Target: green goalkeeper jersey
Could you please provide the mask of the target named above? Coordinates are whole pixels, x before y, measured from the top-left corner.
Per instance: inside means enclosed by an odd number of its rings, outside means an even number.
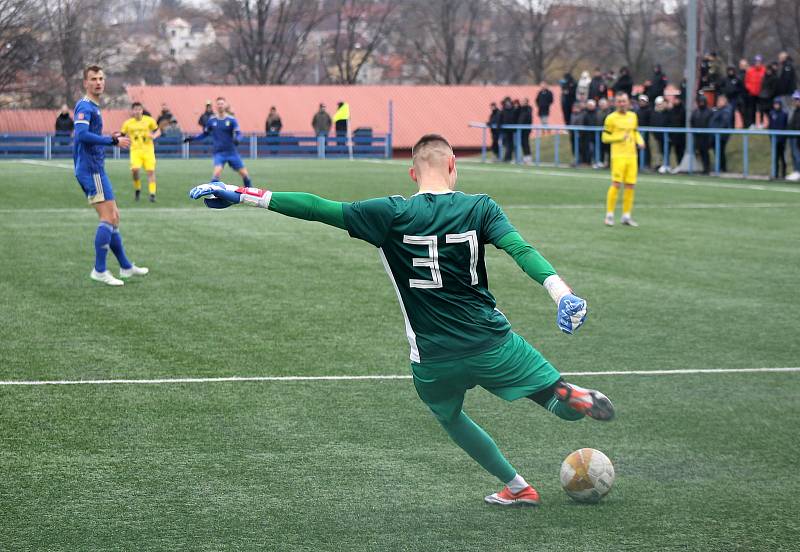
[[[503,236],[515,231],[500,207],[485,194],[471,195],[456,191],[447,193],[417,193],[406,200],[401,195],[343,204],[344,223],[351,236],[364,240],[379,248],[381,260],[398,296],[411,350],[410,357],[413,362],[419,362],[461,358],[482,352],[501,344],[509,335],[511,326],[506,318],[496,307],[495,299],[489,290],[484,258],[484,246],[488,243],[496,245]]]

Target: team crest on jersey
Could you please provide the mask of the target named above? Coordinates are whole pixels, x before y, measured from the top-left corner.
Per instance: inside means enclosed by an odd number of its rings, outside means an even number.
[[[80,112],[79,114],[78,112],[77,118],[81,120],[85,119],[85,115],[84,112]]]
[[[228,126],[230,126],[230,121],[225,121],[226,128]]]

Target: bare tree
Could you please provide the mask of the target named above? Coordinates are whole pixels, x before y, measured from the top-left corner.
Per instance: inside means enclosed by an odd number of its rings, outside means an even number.
[[[800,3],[796,0],[774,0],[771,10],[771,19],[776,22],[777,36],[780,48],[789,52],[794,51],[795,54],[800,54]]]
[[[607,44],[610,54],[618,54],[633,75],[641,75],[650,64],[650,53],[653,46],[653,30],[655,21],[660,8],[653,0],[608,0],[603,4],[602,21],[609,35]]]
[[[357,82],[360,71],[371,58],[374,52],[386,38],[391,15],[397,4],[372,0],[337,0],[334,7],[335,31],[329,42],[328,55],[323,55],[332,69],[328,69],[328,78],[335,83],[353,84]]]
[[[36,14],[36,8],[23,0],[0,0],[0,94],[13,89],[19,91],[20,86],[19,77],[21,72],[30,70],[30,66],[37,61],[38,55],[37,33],[38,21]]]
[[[432,81],[442,84],[464,84],[474,82],[488,69],[490,36],[489,29],[491,19],[487,3],[480,0],[417,0],[407,4],[405,22],[405,34],[408,39],[406,56],[409,60],[418,61]]]
[[[256,83],[261,84],[283,84],[289,81],[303,59],[310,34],[323,18],[318,2],[313,0],[217,0],[222,13],[221,28],[228,33],[227,43],[219,42],[220,51],[230,60],[233,76],[238,84]]]
[[[105,31],[104,19],[110,4],[102,0],[41,0],[41,11],[45,32],[44,45],[46,54],[55,66],[64,100],[71,105],[80,93],[82,78],[82,70],[87,63],[102,63],[110,54],[115,41]]]
[[[567,67],[574,64],[574,60],[580,57],[580,50],[572,46],[585,29],[580,15],[584,10],[557,0],[510,0],[504,4],[508,23],[515,43],[520,43],[519,58],[528,75],[537,83],[542,81],[552,69],[556,62]]]

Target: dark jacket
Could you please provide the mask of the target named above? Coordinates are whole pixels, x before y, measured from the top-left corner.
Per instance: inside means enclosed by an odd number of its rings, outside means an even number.
[[[168,123],[174,118],[172,114],[169,110],[162,110],[162,111],[157,119],[157,123],[160,127],[162,123],[164,120]]]
[[[198,124],[200,127],[204,129],[209,118],[213,115],[213,111],[205,110],[201,115],[198,120]]]
[[[501,110],[498,108],[494,108],[491,112],[489,119],[486,123],[494,129],[492,130],[497,130],[493,127],[499,126],[501,121]]]
[[[778,95],[779,77],[776,73],[766,72],[762,81],[761,91],[757,97],[761,100],[765,100],[770,101]]]
[[[73,130],[74,126],[73,120],[68,113],[60,113],[57,118],[55,122],[55,130],[57,134],[71,134]]]
[[[786,130],[788,125],[788,115],[783,109],[775,111],[774,109],[769,112],[769,120],[768,129],[773,130]],[[780,141],[785,140],[786,136],[779,136],[778,139]]]
[[[665,127],[669,126],[668,121],[669,114],[669,110],[657,111],[659,110],[652,110],[650,122],[650,126],[657,127]]]
[[[615,94],[621,92],[625,92],[630,97],[632,93],[633,83],[632,77],[628,74],[621,74],[617,80],[612,87]]]
[[[667,112],[666,118],[668,127],[681,128],[685,126],[685,122],[686,112],[685,106],[682,102],[681,104],[672,106]]]
[[[706,107],[699,107],[693,111],[691,117],[690,122],[691,128],[709,128],[710,118],[711,120],[712,111]]]
[[[640,107],[637,112],[638,124],[641,127],[653,126],[653,109],[648,105],[643,108]]]
[[[651,103],[654,103],[656,97],[663,96],[668,81],[666,76],[660,71],[655,71],[651,79],[651,83],[644,92],[648,97]]]
[[[508,106],[503,108],[500,115],[500,125],[502,126],[512,124],[516,124],[518,119],[517,109],[516,109],[509,103]]]
[[[797,80],[795,70],[793,66],[793,61],[791,56],[784,61],[779,69],[779,81],[777,95],[790,95],[796,90]]]
[[[280,116],[276,113],[274,116],[268,115],[265,126],[266,132],[271,134],[275,134],[279,133],[282,128],[282,122]]]
[[[536,103],[538,110],[539,116],[549,116],[550,107],[554,100],[552,92],[548,89],[542,88],[537,95],[536,99]]]
[[[517,123],[522,124],[528,125],[532,124],[532,106],[528,105],[529,106],[522,105],[520,109],[519,117]]]
[[[566,73],[564,79],[560,80],[561,92],[561,106],[571,106],[576,100],[577,83],[570,73]]]
[[[720,85],[720,93],[728,98],[732,102],[738,102],[743,96],[745,91],[743,82],[737,72],[732,75],[728,74],[722,81]]]
[[[709,120],[709,128],[718,128],[722,129],[733,128],[734,122],[734,114],[732,106],[728,103],[725,107],[714,109]],[[722,137],[728,136],[726,135]]]
[[[795,108],[792,112],[788,122],[787,130],[800,131],[800,108]]]
[[[593,78],[590,83],[588,91],[588,98],[597,100],[601,97],[607,97],[607,86],[603,77],[599,76]]]
[[[312,119],[312,126],[314,130],[317,135],[326,135],[329,133],[332,123],[331,117],[327,111],[321,111],[321,110],[316,113]]]

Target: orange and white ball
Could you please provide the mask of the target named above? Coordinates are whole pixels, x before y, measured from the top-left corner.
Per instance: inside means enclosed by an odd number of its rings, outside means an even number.
[[[611,491],[615,478],[614,468],[608,457],[597,449],[584,448],[575,451],[568,455],[562,463],[560,473],[561,484],[566,493],[577,502],[586,503],[597,503]]]

